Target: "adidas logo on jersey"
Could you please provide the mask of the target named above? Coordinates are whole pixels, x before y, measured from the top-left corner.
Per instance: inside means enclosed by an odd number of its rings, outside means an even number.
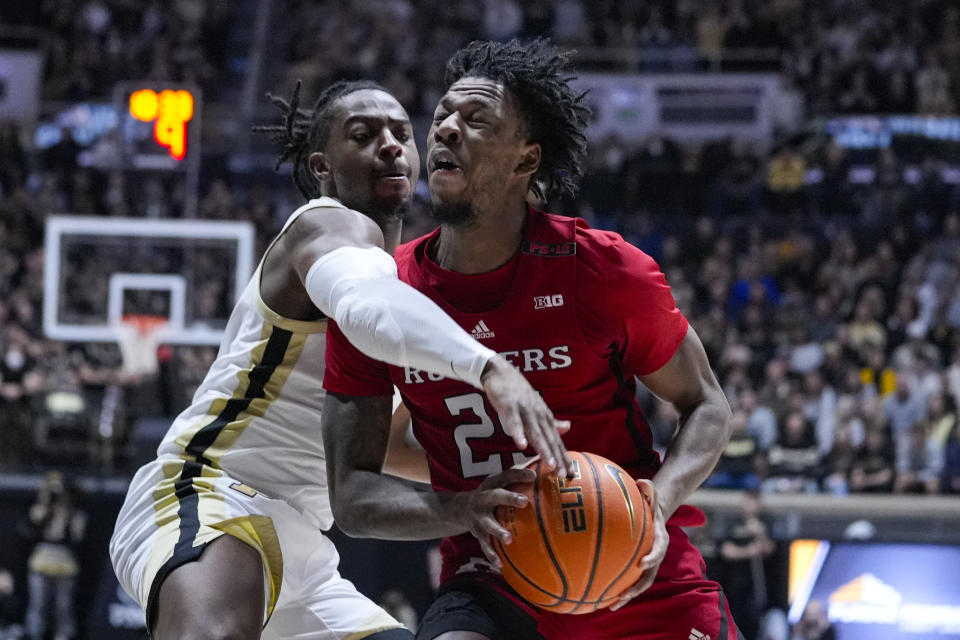
[[[705,634],[694,628],[691,628],[688,640],[712,640],[709,634]]]
[[[477,340],[495,337],[495,333],[489,329],[483,320],[480,320],[471,332],[472,337]]]

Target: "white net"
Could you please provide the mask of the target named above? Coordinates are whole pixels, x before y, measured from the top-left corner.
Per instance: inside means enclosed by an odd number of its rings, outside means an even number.
[[[156,374],[158,367],[157,351],[160,341],[161,330],[167,325],[167,318],[156,316],[126,316],[113,326],[122,357],[121,375],[127,378],[147,377]]]

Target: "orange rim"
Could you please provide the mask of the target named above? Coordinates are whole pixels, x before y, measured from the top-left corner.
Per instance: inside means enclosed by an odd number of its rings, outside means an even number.
[[[129,314],[122,317],[121,323],[125,325],[134,327],[141,335],[147,335],[162,328],[167,325],[169,318],[162,316],[139,314]]]

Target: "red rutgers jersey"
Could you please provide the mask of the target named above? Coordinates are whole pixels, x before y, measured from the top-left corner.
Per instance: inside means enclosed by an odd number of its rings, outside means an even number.
[[[635,398],[635,376],[654,372],[669,360],[686,334],[687,326],[655,261],[616,234],[590,229],[584,221],[530,210],[520,251],[506,264],[488,274],[466,275],[444,270],[426,255],[440,230],[400,247],[395,254],[401,278],[430,297],[470,334],[520,368],[558,418],[572,421],[564,442],[569,450],[594,452],[618,463],[635,477],[651,478],[660,464],[645,417]],[[328,391],[350,395],[389,395],[396,384],[412,416],[414,433],[429,458],[432,485],[443,492],[473,489],[486,477],[525,460],[532,452],[520,452],[504,432],[483,393],[465,383],[423,371],[386,365],[359,354],[331,321],[328,333],[327,364],[324,385]],[[444,579],[470,558],[483,557],[472,535],[462,535],[444,542]]]

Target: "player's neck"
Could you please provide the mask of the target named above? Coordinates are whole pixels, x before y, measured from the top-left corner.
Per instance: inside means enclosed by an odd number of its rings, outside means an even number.
[[[402,230],[402,218],[392,218],[385,220],[376,220],[384,236],[384,250],[392,256],[401,240]]]
[[[452,271],[467,274],[487,273],[503,265],[513,257],[520,245],[523,235],[526,216],[526,204],[522,202],[515,206],[502,208],[488,212],[479,212],[474,221],[465,225],[441,225],[441,230],[436,242],[434,259],[439,266]]]

